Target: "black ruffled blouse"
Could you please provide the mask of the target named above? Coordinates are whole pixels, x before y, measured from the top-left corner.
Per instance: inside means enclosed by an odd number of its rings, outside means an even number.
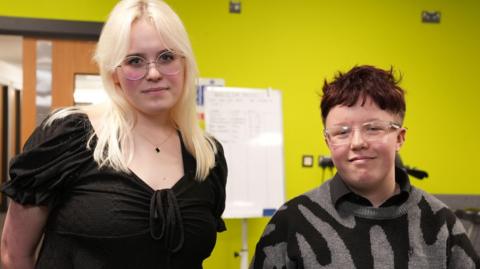
[[[196,165],[195,159],[186,149],[182,140],[182,153],[184,168],[184,176],[170,189],[154,190],[133,173],[129,174],[115,171],[109,168],[99,169],[93,158],[92,151],[85,146],[93,130],[86,114],[74,114],[58,120],[48,127],[38,127],[26,143],[24,151],[12,160],[10,166],[11,180],[3,184],[2,191],[17,202],[23,204],[46,205],[51,208],[45,229],[45,234],[36,268],[114,269],[185,268],[189,269],[202,268],[202,261],[209,256],[216,242],[216,232],[225,231],[225,225],[221,217],[225,204],[225,189],[227,169],[222,147],[218,144],[219,151],[216,156],[216,164],[205,181],[201,182],[194,180]]]

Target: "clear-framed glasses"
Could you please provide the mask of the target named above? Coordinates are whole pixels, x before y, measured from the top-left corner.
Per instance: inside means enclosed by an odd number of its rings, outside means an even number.
[[[331,145],[344,145],[350,143],[355,129],[358,129],[363,139],[367,141],[372,142],[378,141],[385,137],[385,135],[394,130],[402,129],[401,125],[397,123],[388,121],[374,121],[370,122],[363,123],[360,127],[356,128],[346,125],[340,125],[327,128],[324,129],[324,135]]]
[[[121,69],[126,79],[135,81],[144,78],[147,74],[149,70],[151,63],[154,63],[156,68],[158,72],[164,75],[175,75],[179,73],[183,66],[181,59],[184,57],[171,50],[166,50],[159,54],[154,61],[148,61],[144,58],[140,56],[134,55],[126,57],[118,67]]]

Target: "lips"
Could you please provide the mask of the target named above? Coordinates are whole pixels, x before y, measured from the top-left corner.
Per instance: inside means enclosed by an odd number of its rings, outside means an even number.
[[[144,90],[140,91],[143,93],[152,93],[164,91],[170,89],[167,87],[154,87],[156,88],[151,88]]]
[[[364,161],[374,159],[374,157],[368,156],[355,156],[348,159],[349,162]]]

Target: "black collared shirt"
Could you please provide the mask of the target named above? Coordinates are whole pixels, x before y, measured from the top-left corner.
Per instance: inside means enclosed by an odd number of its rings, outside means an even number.
[[[330,191],[333,205],[334,204],[336,208],[338,204],[343,201],[349,201],[360,205],[369,206],[373,206],[371,202],[367,199],[353,192],[345,183],[341,177],[337,172],[331,181],[330,187]],[[411,190],[411,186],[408,175],[405,170],[397,167],[395,167],[395,182],[399,185],[400,189],[400,193],[392,196],[379,206],[381,207],[385,207],[401,205],[403,203],[408,199]]]

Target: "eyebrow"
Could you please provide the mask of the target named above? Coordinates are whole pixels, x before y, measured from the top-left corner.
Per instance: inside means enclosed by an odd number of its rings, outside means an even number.
[[[393,122],[395,121],[384,120],[376,118],[371,118],[361,123],[358,124],[362,125],[365,124],[379,121],[388,122]],[[333,124],[331,125],[334,126],[350,126],[354,125],[354,124],[342,122],[339,123]]]
[[[137,52],[129,54],[128,54],[124,57],[131,57],[135,56],[138,57],[147,58],[145,53]],[[164,49],[156,53],[155,57],[156,57],[168,51],[173,51],[170,49]]]

